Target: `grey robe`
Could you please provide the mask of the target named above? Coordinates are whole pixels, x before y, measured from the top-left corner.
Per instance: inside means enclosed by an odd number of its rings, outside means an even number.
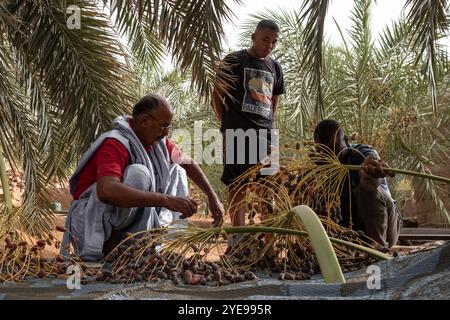
[[[61,255],[67,256],[66,247],[70,242],[74,246],[76,254],[86,261],[96,261],[102,258],[103,244],[110,236],[113,228],[117,230],[126,230],[132,232],[148,230],[169,224],[179,219],[180,213],[172,212],[165,208],[148,207],[144,208],[120,208],[102,202],[98,199],[96,189],[96,182],[81,194],[79,199],[72,202],[68,213],[65,232],[61,249]],[[151,151],[147,152],[129,125],[126,117],[118,117],[113,122],[114,129],[103,134],[97,139],[83,156],[77,168],[69,181],[71,195],[75,192],[79,179],[80,174],[92,156],[107,138],[114,138],[123,144],[129,152],[131,159],[131,164],[126,168],[122,182],[137,189],[163,193],[178,196],[186,196],[188,193],[186,172],[179,165],[171,164],[165,138],[154,144]],[[185,226],[188,221],[183,221],[180,226]]]

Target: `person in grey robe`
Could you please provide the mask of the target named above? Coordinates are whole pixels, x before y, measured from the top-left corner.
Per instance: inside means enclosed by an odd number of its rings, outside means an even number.
[[[168,147],[174,144],[166,140],[173,115],[170,105],[162,96],[151,94],[143,97],[134,106],[132,116],[120,116],[113,121],[113,129],[101,135],[91,146],[83,156],[69,182],[71,193],[74,197],[69,210],[66,225],[66,229],[61,247],[61,254],[65,257],[69,256],[67,250],[69,243],[73,246],[76,255],[85,261],[99,261],[129,232],[133,233],[178,223],[178,226],[186,225],[186,218],[197,212],[197,202],[188,196],[187,176],[207,195],[209,209],[214,219],[213,226],[217,226],[222,223],[224,208],[199,165],[186,155],[179,153],[176,147],[170,155]],[[174,162],[174,152],[178,158]]]

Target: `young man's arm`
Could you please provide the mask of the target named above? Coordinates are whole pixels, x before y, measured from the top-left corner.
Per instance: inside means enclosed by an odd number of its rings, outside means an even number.
[[[212,98],[212,106],[220,123],[222,122],[223,116],[223,101],[224,95],[223,93],[221,94],[219,89],[216,84],[213,89]]]
[[[112,176],[103,176],[97,182],[97,195],[100,201],[120,207],[124,208],[129,207],[164,207],[172,211],[180,212],[188,217],[197,212],[197,205],[195,201],[186,197],[176,197],[155,192],[144,191],[133,188],[122,183],[119,178]]]
[[[189,216],[193,214],[197,211],[197,205],[194,200],[184,197],[175,197],[153,192],[143,191],[129,186],[122,183],[123,175],[125,169],[129,164],[129,160],[128,151],[121,143],[114,139],[108,139],[97,151],[97,170],[96,174],[97,186],[97,195],[100,201],[123,208],[128,207],[165,207],[173,211],[177,211]]]
[[[280,96],[278,95],[272,97],[272,102],[273,114],[275,115],[279,105],[279,100]]]
[[[277,78],[275,82],[272,99],[272,103],[273,113],[275,115],[278,109],[279,104],[280,96],[281,95],[285,93],[284,78],[284,77],[281,65],[277,62],[275,62],[275,67],[277,71],[276,74],[277,74]]]
[[[367,156],[362,164],[362,167],[359,171],[360,181],[360,186],[367,191],[375,192],[377,188],[381,185],[381,181],[389,175],[391,177],[395,175],[392,171],[389,171],[388,165],[383,161],[375,158],[371,156]]]
[[[217,70],[214,86],[212,94],[212,99],[211,103],[214,110],[219,121],[222,123],[223,119],[224,107],[224,99],[227,92],[230,88],[230,83],[236,81],[234,74],[235,72],[235,63],[236,57],[232,54],[228,55],[221,61]]]

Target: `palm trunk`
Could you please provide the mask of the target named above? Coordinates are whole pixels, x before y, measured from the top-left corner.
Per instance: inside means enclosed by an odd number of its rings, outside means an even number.
[[[9,188],[9,183],[6,172],[6,165],[3,156],[3,151],[1,143],[0,144],[0,176],[3,192],[4,197],[6,205],[6,206],[10,211],[12,208],[12,201],[11,194]]]

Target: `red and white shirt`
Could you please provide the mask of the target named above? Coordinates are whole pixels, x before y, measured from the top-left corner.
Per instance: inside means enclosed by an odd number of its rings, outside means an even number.
[[[130,163],[131,159],[127,149],[121,142],[113,138],[107,138],[97,150],[88,162],[80,174],[77,187],[73,196],[74,200],[78,200],[81,194],[102,177],[107,176],[113,176],[122,180],[125,169]],[[172,141],[166,138],[166,144],[171,161],[179,163],[182,153]],[[151,151],[152,145],[145,151]]]

